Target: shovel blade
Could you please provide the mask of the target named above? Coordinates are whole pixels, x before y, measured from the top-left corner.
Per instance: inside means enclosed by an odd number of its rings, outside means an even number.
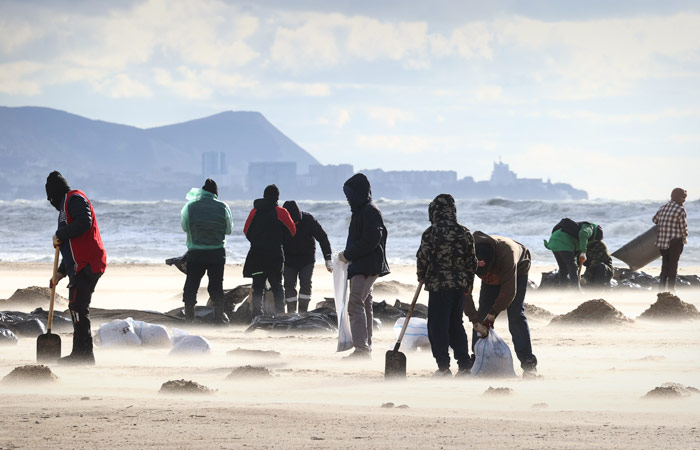
[[[61,340],[59,335],[50,333],[45,333],[37,337],[37,362],[56,362],[61,356]]]
[[[385,361],[385,378],[406,378],[406,357],[403,353],[399,351],[390,350],[386,352]]]

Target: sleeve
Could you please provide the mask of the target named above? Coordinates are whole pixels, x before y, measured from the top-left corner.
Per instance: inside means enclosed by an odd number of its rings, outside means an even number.
[[[88,231],[92,226],[93,220],[89,202],[85,198],[80,195],[72,195],[67,204],[68,212],[73,220],[71,223],[59,229],[55,233],[59,240],[63,241],[67,239],[71,239],[79,236]]]
[[[226,228],[225,233],[226,235],[230,235],[232,233],[232,229],[233,225],[231,212],[227,204],[225,208],[226,218]]]
[[[57,272],[60,273],[65,276],[67,273],[67,272],[64,260],[62,258],[61,261],[57,269]]]
[[[509,261],[503,269],[499,277],[501,285],[500,291],[498,296],[495,301],[489,313],[496,315],[508,308],[514,299],[517,292],[517,269],[518,257],[511,247],[503,248],[504,252],[500,258],[501,261]]]
[[[296,226],[293,221],[288,211],[284,208],[278,206],[276,209],[278,221],[279,219],[293,237],[296,235]]]
[[[417,278],[425,281],[425,278],[427,274],[433,250],[429,237],[431,230],[430,226],[422,235],[420,245],[416,255]]]
[[[381,241],[383,228],[380,213],[375,209],[371,207],[365,207],[362,212],[363,218],[363,229],[362,234],[359,239],[355,241],[352,245],[344,250],[344,256],[351,261],[355,260],[372,252],[378,246]]]
[[[476,272],[477,266],[477,260],[475,252],[474,239],[472,233],[467,230],[466,233],[466,253],[465,257],[466,259],[465,270],[467,274],[467,292],[471,293],[473,289],[474,281],[474,277]]]
[[[472,295],[467,295],[465,292],[464,303],[464,313],[468,318],[470,322],[474,323],[477,321],[478,317],[477,311],[475,305],[474,300]]]
[[[332,253],[331,246],[327,234],[318,221],[312,216],[313,223],[312,224],[312,236],[318,241],[322,251],[325,260],[330,260]]]
[[[250,212],[243,229],[244,233],[249,240],[248,235],[249,228],[256,213],[256,209],[254,207]]]
[[[181,226],[184,232],[189,232],[189,218],[188,209],[189,203],[184,205],[181,211]]]
[[[592,224],[584,224],[581,228],[578,235],[578,245],[577,252],[582,253],[586,252],[587,247],[589,239],[592,237],[596,226]]]
[[[679,223],[682,235],[684,240],[687,239],[687,238],[689,234],[688,229],[687,218],[687,214],[685,209],[683,209],[679,216]]]

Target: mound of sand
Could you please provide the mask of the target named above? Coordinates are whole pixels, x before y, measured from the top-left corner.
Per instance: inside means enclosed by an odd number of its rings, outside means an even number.
[[[499,387],[497,388],[489,387],[484,393],[483,395],[488,396],[506,396],[510,395],[514,393],[513,389],[505,387]]]
[[[179,380],[171,380],[164,383],[161,387],[159,393],[170,394],[199,394],[206,395],[215,393],[216,391],[193,381],[181,379]]]
[[[17,289],[12,295],[12,296],[3,302],[0,302],[0,309],[5,309],[18,306],[21,307],[30,307],[34,308],[39,307],[44,307],[48,308],[50,301],[51,291],[48,287],[31,286],[24,289]],[[55,305],[61,305],[63,306],[68,304],[68,300],[56,293],[55,296]]]
[[[647,399],[668,399],[688,397],[695,394],[700,394],[700,390],[690,386],[684,386],[678,383],[664,383],[645,394],[642,398]]]
[[[529,319],[535,319],[548,320],[550,319],[555,315],[545,309],[536,306],[525,302],[524,306],[525,312],[525,316]]]
[[[668,292],[657,293],[657,301],[639,316],[640,319],[662,319],[685,320],[691,320],[700,318],[700,313],[694,305],[682,301],[676,296]]]
[[[260,366],[253,366],[247,365],[233,369],[231,373],[227,377],[227,379],[245,378],[254,377],[271,377],[272,373],[266,367]]]
[[[584,302],[574,310],[566,314],[552,318],[550,325],[595,323],[598,324],[617,324],[633,322],[612,305],[603,299],[595,299]]]
[[[11,372],[3,378],[3,382],[29,382],[33,383],[40,382],[52,382],[58,380],[58,377],[54,374],[48,366],[42,365],[26,365],[17,367]]]
[[[387,281],[378,282],[373,285],[373,293],[376,295],[397,295],[408,291],[415,292],[416,286],[414,285],[398,282],[400,281],[391,280]]]

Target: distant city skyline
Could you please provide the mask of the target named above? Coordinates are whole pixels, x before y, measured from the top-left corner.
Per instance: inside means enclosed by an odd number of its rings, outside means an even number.
[[[367,2],[182,0],[131,0],[114,2],[5,0],[0,5],[0,106],[46,106],[97,119],[145,128],[191,120],[229,110],[258,112],[323,164],[351,163],[357,170],[455,170],[459,175],[486,181],[499,157],[521,177],[549,179],[587,190],[591,198],[665,200],[676,185],[689,189],[689,200],[700,197],[700,38],[700,3],[689,1],[643,2],[471,1],[403,1]]]

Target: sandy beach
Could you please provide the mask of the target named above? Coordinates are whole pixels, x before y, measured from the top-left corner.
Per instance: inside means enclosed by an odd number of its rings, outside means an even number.
[[[20,384],[0,382],[0,449],[21,448],[405,448],[699,448],[700,440],[700,394],[659,400],[642,399],[648,391],[669,382],[700,388],[700,328],[697,321],[662,322],[638,320],[624,325],[550,326],[548,319],[529,317],[534,351],[539,360],[538,379],[430,378],[436,367],[430,351],[407,352],[408,380],[390,383],[383,379],[384,353],[395,343],[394,331],[387,326],[375,334],[372,360],[344,362],[336,351],[336,334],[300,334],[292,332],[245,331],[245,327],[182,327],[211,341],[211,354],[183,357],[169,356],[169,348],[95,348],[95,367],[67,367],[51,364],[57,382]],[[93,296],[93,308],[167,311],[179,306],[185,276],[172,267],[153,265],[110,265]],[[587,300],[603,297],[632,320],[656,301],[656,292],[626,290],[576,295],[530,290],[525,301],[556,314],[568,313]],[[50,264],[0,263],[0,299],[9,298],[17,288],[47,285],[51,270]],[[19,366],[36,363],[36,339],[24,337],[15,345],[0,346],[0,379]],[[192,380],[217,391],[211,395],[181,396],[158,394],[163,382],[180,379]],[[332,278],[320,265],[316,269],[312,305],[332,294]],[[395,266],[385,280],[415,285],[415,266]],[[247,365],[267,367],[270,376],[227,378],[233,369]],[[240,266],[227,265],[223,287],[230,289],[245,283]],[[375,294],[375,301],[410,301],[412,292],[405,289]],[[700,307],[700,291],[680,290],[677,295],[684,301]],[[226,353],[236,349],[278,351],[278,357]],[[498,318],[495,328],[513,349],[505,318]],[[552,267],[534,267],[529,278],[538,283],[541,273]],[[63,355],[70,351],[71,333],[62,333]],[[506,394],[485,394],[489,387],[511,389]],[[680,274],[700,273],[700,267],[682,267]],[[67,297],[65,280],[56,292]],[[198,301],[204,305],[208,296],[202,290]],[[427,292],[418,301],[427,303]]]

